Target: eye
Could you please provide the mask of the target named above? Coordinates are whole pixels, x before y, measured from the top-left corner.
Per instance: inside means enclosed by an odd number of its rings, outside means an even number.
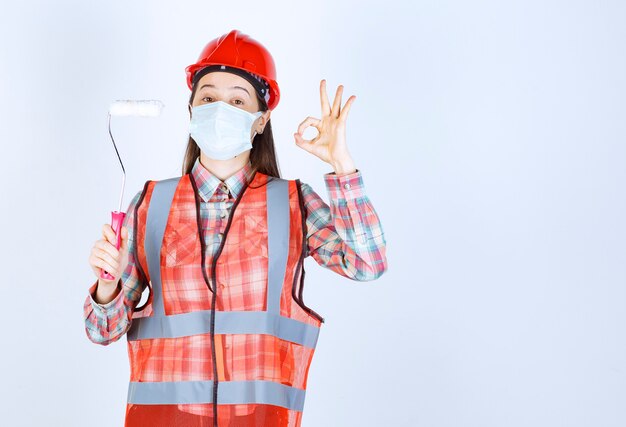
[[[237,105],[243,105],[244,103],[242,100],[238,99],[237,100],[236,98],[235,103],[238,101],[241,103],[239,104]]]
[[[201,98],[202,101],[209,102],[204,100],[208,99],[212,99],[209,97],[205,97]]]

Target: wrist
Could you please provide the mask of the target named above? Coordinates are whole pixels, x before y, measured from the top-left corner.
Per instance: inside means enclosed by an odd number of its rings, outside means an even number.
[[[341,159],[343,160],[336,161],[330,164],[333,166],[334,172],[337,175],[344,175],[352,173],[357,170],[352,159]]]
[[[106,281],[99,279],[98,284],[95,291],[93,296],[96,303],[101,304],[106,304],[108,303],[117,297],[122,288],[121,285],[121,280],[118,279],[116,282]]]

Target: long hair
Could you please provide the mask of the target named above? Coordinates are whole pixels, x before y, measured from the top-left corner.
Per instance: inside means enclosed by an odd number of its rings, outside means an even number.
[[[275,148],[271,123],[271,118],[266,124],[264,128],[263,133],[255,135],[250,152],[250,160],[252,168],[252,173],[258,171],[272,177],[281,178],[275,152]],[[185,152],[182,169],[183,175],[191,172],[195,160],[200,154],[200,148],[189,134],[188,143]],[[255,91],[260,110],[264,112],[268,110],[267,104],[263,98]],[[188,104],[191,105],[198,85],[194,83]]]

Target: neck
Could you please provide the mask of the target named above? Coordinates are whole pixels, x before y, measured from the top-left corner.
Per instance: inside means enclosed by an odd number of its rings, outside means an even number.
[[[200,163],[208,170],[219,179],[223,181],[234,174],[246,165],[249,159],[250,150],[242,153],[231,159],[225,160],[218,160],[207,157],[204,153],[201,152],[200,157]]]

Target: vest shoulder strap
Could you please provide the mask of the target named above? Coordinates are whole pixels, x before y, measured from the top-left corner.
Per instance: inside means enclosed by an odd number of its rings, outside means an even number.
[[[158,282],[158,289],[162,289],[161,288],[160,250],[173,198],[177,187],[182,177],[182,176],[156,181],[153,190],[150,200],[146,219],[145,246],[146,259],[151,281],[154,287]],[[155,292],[153,296],[153,312],[160,315],[164,314],[162,296],[160,292]]]

